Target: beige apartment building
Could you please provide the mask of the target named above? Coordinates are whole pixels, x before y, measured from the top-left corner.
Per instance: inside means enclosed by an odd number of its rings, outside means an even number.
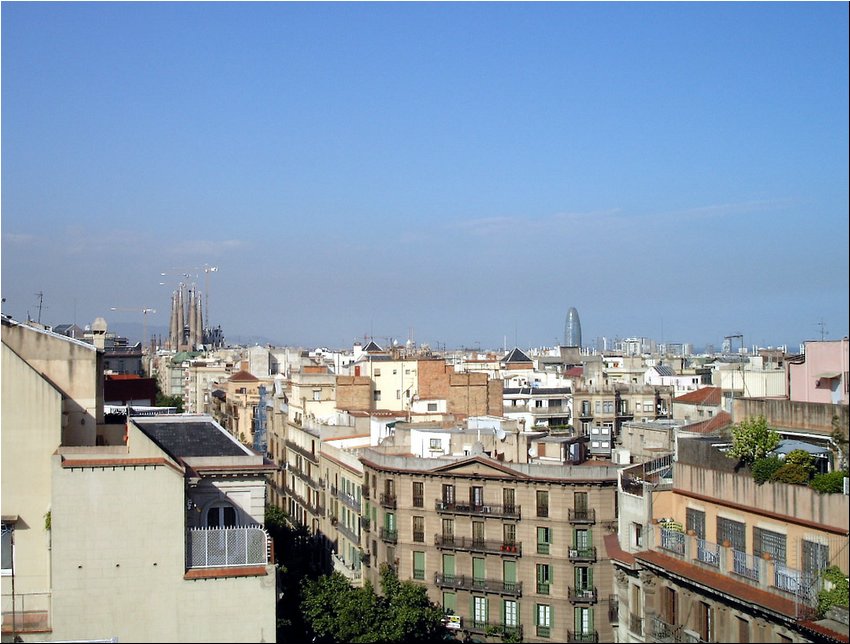
[[[275,641],[276,568],[269,558],[271,547],[263,525],[265,501],[265,476],[274,466],[238,443],[208,416],[134,417],[128,425],[102,425],[100,351],[94,346],[3,318],[2,325],[2,641],[69,641],[198,642]]]
[[[612,583],[612,568],[602,549],[604,533],[615,528],[616,469],[606,465],[568,466],[502,462],[481,454],[451,458],[422,458],[387,454],[377,449],[365,449],[359,456],[364,468],[362,492],[364,518],[362,538],[365,576],[377,586],[381,564],[391,565],[401,577],[426,584],[430,598],[446,610],[452,627],[480,637],[495,630],[521,634],[525,641],[591,642],[612,640],[608,614],[608,591]]]
[[[678,460],[637,465],[623,472],[620,488],[620,533],[604,538],[616,570],[616,592],[619,606],[616,642],[847,642],[846,606],[842,622],[816,616],[817,597],[825,582],[819,573],[830,565],[848,575],[848,506],[846,494],[818,494],[808,487],[774,483],[756,484],[747,471],[736,472],[736,462],[714,448],[710,439],[679,439]]]

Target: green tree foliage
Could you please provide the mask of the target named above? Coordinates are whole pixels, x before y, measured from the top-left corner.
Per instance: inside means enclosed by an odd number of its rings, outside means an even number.
[[[794,464],[798,465],[809,473],[810,478],[814,475],[816,468],[815,469],[814,459],[810,453],[801,449],[796,449],[787,454],[785,461],[786,464]]]
[[[786,462],[773,474],[770,481],[796,485],[805,485],[809,482],[810,474],[806,468],[798,464]]]
[[[362,588],[353,588],[344,576],[337,573],[306,582],[302,591],[301,611],[309,628],[320,642],[350,642],[357,643],[380,642],[396,643],[440,641],[447,638],[447,630],[442,622],[443,614],[441,609],[429,601],[425,587],[409,581],[400,581],[392,570],[385,566],[381,570],[382,595],[378,595],[368,583]]]
[[[753,463],[751,469],[755,482],[760,485],[771,479],[775,472],[783,466],[783,461],[774,456],[759,459]]]
[[[158,382],[156,384],[156,395],[155,406],[160,407],[175,407],[177,413],[183,413],[184,410],[182,397],[178,396],[166,396],[161,389]]]
[[[820,494],[839,493],[843,492],[843,481],[847,474],[842,471],[834,471],[832,472],[815,475],[813,479],[809,482],[809,486]]]
[[[732,436],[733,444],[728,456],[738,459],[748,465],[764,457],[778,446],[780,442],[779,434],[769,427],[764,416],[749,418],[743,420],[732,427]]]
[[[835,455],[837,464],[842,467],[847,468],[848,452],[850,452],[850,428],[846,425],[842,425],[839,417],[836,413],[832,419],[831,446]]]
[[[850,588],[847,578],[838,566],[831,566],[823,570],[821,574],[825,581],[824,587],[818,594],[818,614],[820,618],[824,617],[829,609],[834,606],[842,606],[846,608],[850,602]]]

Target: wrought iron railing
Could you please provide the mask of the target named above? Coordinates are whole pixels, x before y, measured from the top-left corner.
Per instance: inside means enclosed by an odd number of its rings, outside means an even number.
[[[759,568],[758,561],[755,557],[748,555],[743,551],[733,550],[733,569],[735,573],[739,575],[757,582],[759,581]]]
[[[499,517],[513,519],[521,519],[521,511],[520,507],[514,505],[510,506],[494,504],[479,504],[448,502],[440,499],[435,499],[435,508],[437,512],[441,513]]]
[[[438,548],[445,549],[459,550],[518,556],[522,555],[522,543],[508,543],[499,540],[481,539],[437,534],[435,537],[435,544]]]
[[[568,519],[570,523],[595,523],[596,519],[595,514],[595,509],[589,508],[582,509],[568,509]]]
[[[720,546],[714,543],[708,542],[703,539],[697,539],[697,555],[696,559],[701,562],[714,567],[719,567],[720,561]]]
[[[393,543],[397,543],[398,539],[398,532],[397,530],[381,527],[379,533],[381,539],[386,542]]]
[[[450,575],[437,572],[434,578],[436,586],[443,588],[451,588],[465,590],[516,596],[522,596],[522,582],[510,582],[486,579],[478,579],[465,575]]]
[[[661,548],[675,553],[679,555],[684,555],[685,551],[685,534],[676,530],[665,528],[660,528],[661,538]]]
[[[568,559],[573,562],[589,562],[596,561],[597,557],[597,551],[595,546],[590,547],[576,548],[568,548]]]

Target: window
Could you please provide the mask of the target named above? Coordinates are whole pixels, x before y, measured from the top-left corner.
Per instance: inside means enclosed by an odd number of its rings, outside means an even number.
[[[593,635],[594,631],[593,618],[593,608],[577,607],[574,614],[575,624],[575,631],[577,635],[586,636]]]
[[[373,400],[377,402],[381,400],[381,391],[379,390],[374,390],[373,395]]]
[[[786,564],[786,535],[764,529],[753,527],[753,556],[760,557],[765,553],[769,554],[774,560],[782,564]]]
[[[634,536],[634,541],[633,545],[638,548],[642,548],[644,546],[643,535],[643,528],[642,524],[636,523],[632,523],[633,534]]]
[[[693,530],[699,539],[705,539],[705,512],[689,508],[686,509],[686,530]]]
[[[504,544],[509,545],[516,545],[516,525],[514,524],[507,523],[503,525],[503,540]]]
[[[2,521],[2,575],[11,575],[13,566],[14,538],[14,523],[10,521]]]
[[[472,521],[472,537],[473,543],[478,544],[482,544],[484,541],[484,521]]]
[[[374,368],[374,375],[377,377],[381,376],[381,370],[380,368],[376,368],[375,370]]]
[[[741,552],[745,551],[745,523],[735,521],[721,517],[717,517],[717,543],[721,545],[728,540],[733,548]]]
[[[596,414],[600,414],[601,412],[601,401],[597,400],[595,402],[595,410]]]
[[[451,484],[443,484],[442,489],[442,499],[444,504],[451,505],[455,503],[455,486]]]
[[[442,451],[442,442],[440,438],[429,438],[429,449],[432,451]]]
[[[453,540],[454,534],[454,519],[444,518],[442,521],[442,531],[443,539],[449,541]]]
[[[537,552],[540,554],[550,554],[551,536],[551,529],[548,527],[537,527]]]
[[[512,488],[503,488],[503,508],[505,513],[511,513],[515,512],[515,490]]]
[[[423,482],[413,482],[412,487],[413,507],[424,507],[424,503]]]
[[[413,541],[419,543],[424,543],[424,517],[420,516],[413,516]]]
[[[487,599],[484,597],[476,597],[473,598],[473,617],[474,627],[478,628],[482,628],[486,626],[488,619],[488,614]]]
[[[315,401],[321,401],[321,389],[313,389],[312,392],[312,400]]]
[[[452,592],[443,592],[443,606],[445,614],[454,614],[456,611],[456,593]]]
[[[551,605],[536,604],[536,615],[537,635],[540,637],[549,637],[551,630]]]
[[[401,397],[401,390],[397,390],[396,395],[397,400],[399,400]]]
[[[536,491],[536,495],[537,517],[548,517],[548,491]]]
[[[420,580],[425,580],[425,553],[420,551],[413,551],[413,579]]]
[[[737,641],[741,643],[746,643],[750,642],[750,629],[748,620],[745,619],[739,616],[736,616],[738,636]]]
[[[438,409],[438,404],[436,403],[427,403],[427,411],[430,412],[436,412]]]
[[[825,568],[829,565],[829,546],[804,539],[802,543],[802,569],[804,574],[809,577],[817,575],[819,571]]]
[[[233,527],[237,526],[237,518],[236,509],[229,504],[220,502],[215,504],[207,510],[206,519],[206,526],[212,528]]]
[[[481,508],[483,505],[483,487],[479,486],[472,486],[470,489],[470,504],[475,508]]]
[[[549,564],[537,564],[536,568],[537,570],[537,594],[547,595],[550,593],[551,573],[551,569]]]
[[[678,608],[677,595],[675,589],[666,586],[662,588],[661,599],[661,616],[664,622],[675,628],[677,625],[677,606]]]
[[[516,627],[518,624],[518,606],[516,600],[504,600],[503,605],[503,622],[505,626],[512,627]]]
[[[710,605],[704,602],[699,602],[697,605],[697,627],[700,637],[703,642],[708,642],[713,641],[713,626],[712,613]]]
[[[575,590],[580,591],[593,590],[593,569],[589,567],[579,566],[574,567]]]

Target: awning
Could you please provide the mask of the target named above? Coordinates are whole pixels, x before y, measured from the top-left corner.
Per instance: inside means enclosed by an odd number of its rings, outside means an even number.
[[[815,377],[819,379],[831,379],[840,377],[840,372],[826,372],[815,375]]]

